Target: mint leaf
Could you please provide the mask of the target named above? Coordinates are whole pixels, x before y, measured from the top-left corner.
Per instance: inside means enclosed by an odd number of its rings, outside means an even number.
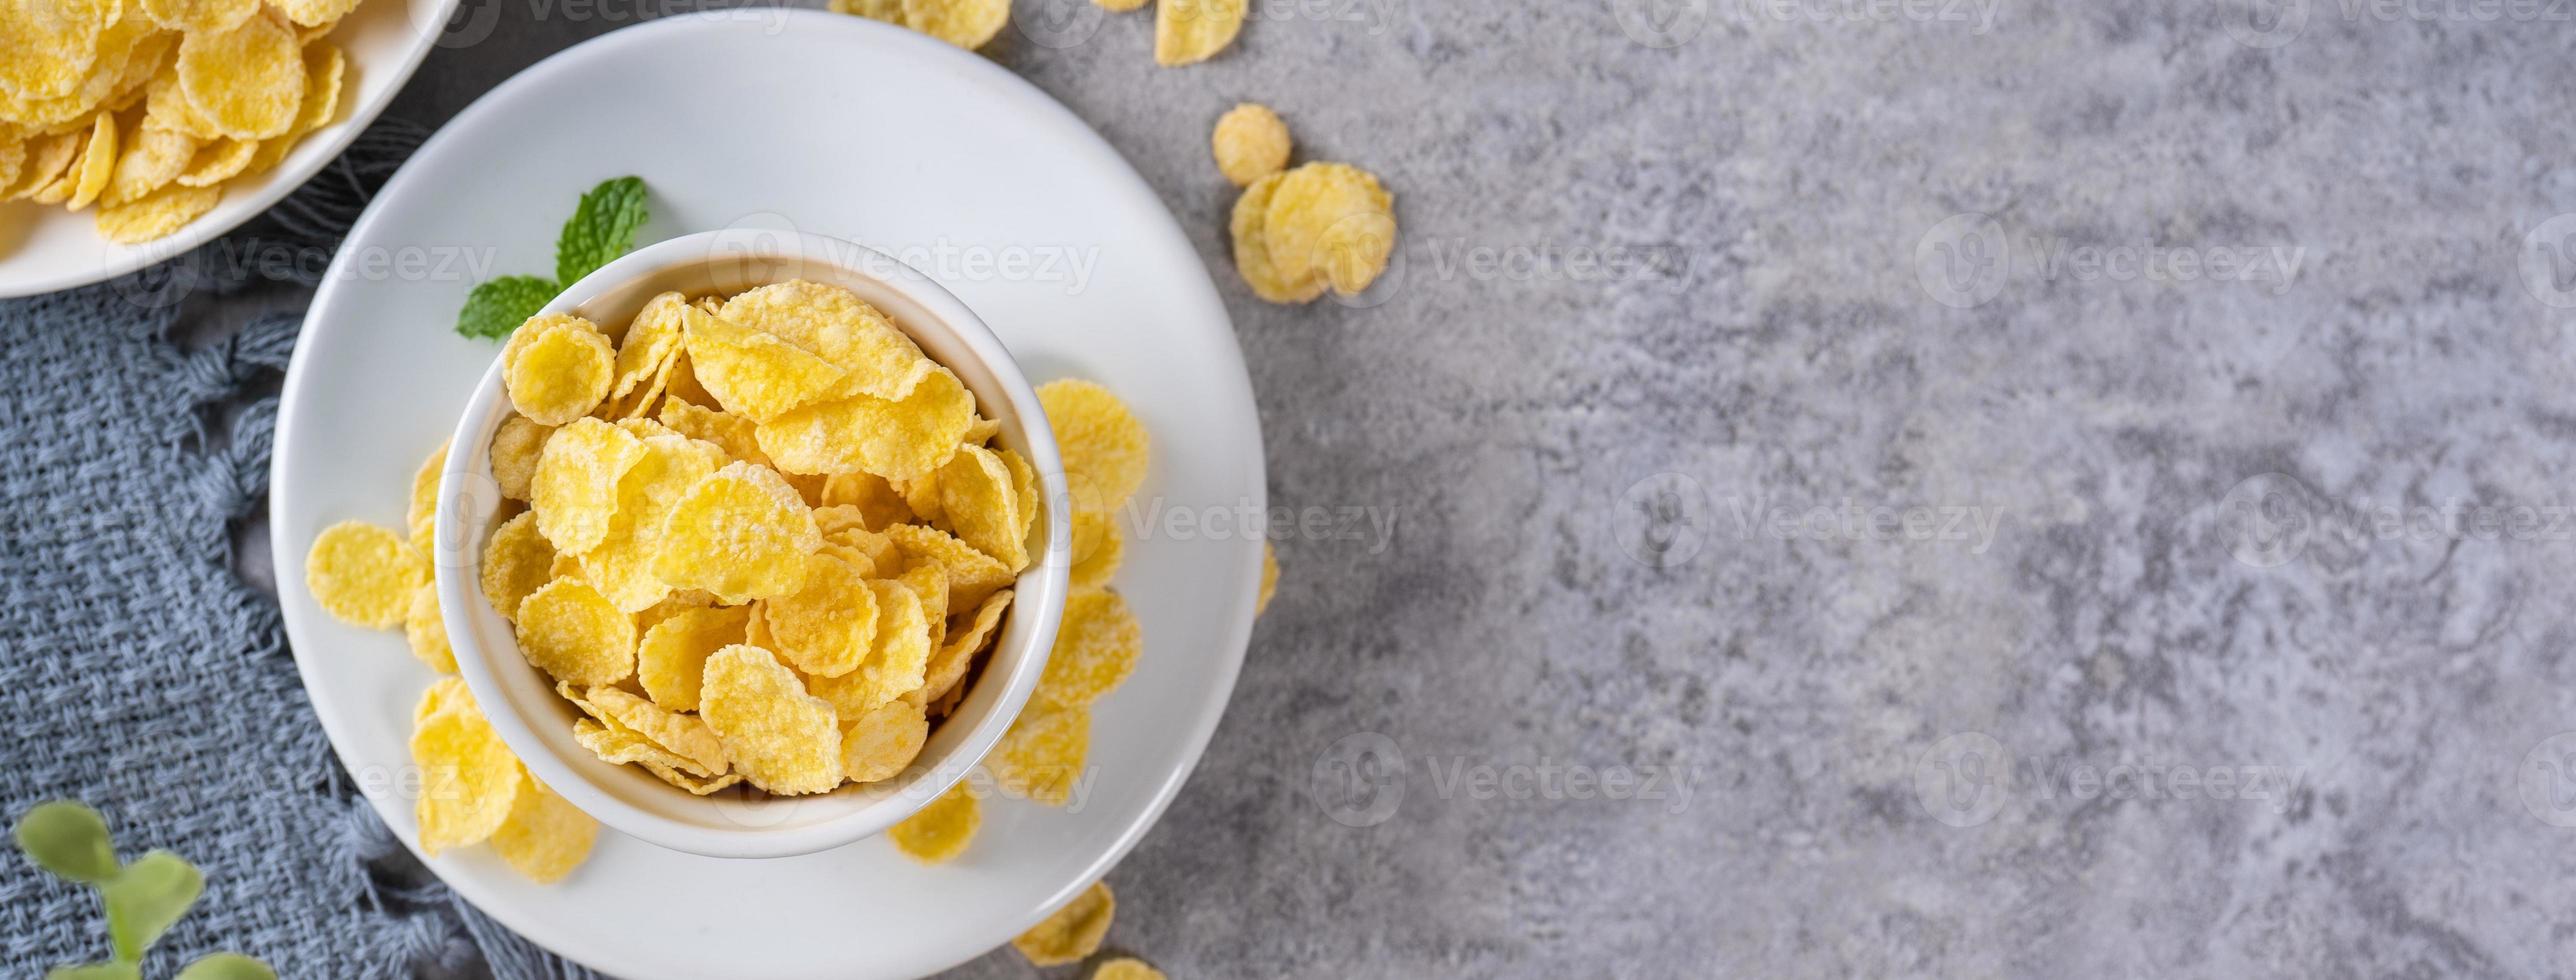
[[[276,980],[276,975],[272,969],[260,960],[240,954],[228,952],[217,952],[196,960],[178,974],[174,980]]]
[[[463,336],[486,339],[503,340],[562,291],[556,282],[529,276],[506,276],[479,284],[474,288],[459,315],[456,331]]]
[[[45,975],[46,980],[139,980],[141,974],[138,964],[124,962],[101,963],[56,967],[49,969]]]
[[[144,951],[184,915],[203,891],[204,879],[198,868],[169,851],[154,850],[128,864],[120,873],[100,886],[112,943],[118,961],[139,962]]]
[[[647,219],[645,185],[639,177],[627,176],[602,182],[582,197],[573,216],[563,226],[557,246],[556,281],[568,286],[632,249],[637,230]]]
[[[72,801],[55,801],[37,805],[22,816],[14,829],[18,846],[38,865],[55,874],[72,881],[94,883],[114,877],[118,871],[109,832],[101,816],[92,808]]]

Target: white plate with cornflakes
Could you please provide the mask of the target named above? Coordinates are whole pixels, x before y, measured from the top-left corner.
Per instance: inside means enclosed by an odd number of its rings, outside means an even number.
[[[301,54],[314,55],[324,46],[340,49],[338,80],[322,117],[298,126],[235,177],[211,179],[200,188],[183,188],[174,182],[158,184],[175,197],[219,189],[210,206],[176,200],[156,202],[124,225],[153,222],[149,229],[127,232],[160,236],[132,244],[119,244],[102,232],[99,215],[109,208],[104,198],[71,211],[62,203],[40,204],[24,198],[0,204],[0,298],[49,292],[98,282],[181,256],[267,210],[331,162],[383,111],[430,50],[439,43],[459,0],[363,0],[335,21],[317,18],[314,27],[297,26],[279,8],[263,3],[252,19],[269,21],[292,36]],[[145,125],[146,101],[139,90],[116,116],[120,156],[144,143],[133,136]],[[170,43],[158,49],[163,73],[175,74],[183,31],[154,29]],[[185,151],[200,168],[228,142],[209,133],[203,143]],[[128,27],[148,20],[138,0],[123,0]],[[40,138],[27,138],[20,158],[30,162],[44,156]],[[297,8],[330,11],[349,0],[300,0]],[[33,166],[0,167],[12,174]],[[181,9],[213,10],[214,3]],[[145,42],[130,50],[157,50]],[[91,56],[93,64],[116,56]]]
[[[898,28],[820,12],[755,9],[661,19],[590,41],[531,68],[470,107],[419,152],[358,222],[315,301],[282,398],[272,488],[274,555],[287,628],[316,711],[356,782],[401,838],[415,838],[412,709],[435,675],[407,652],[402,635],[347,627],[327,617],[300,584],[315,535],[344,518],[400,527],[413,469],[449,432],[500,347],[450,329],[477,277],[550,270],[557,228],[579,194],[607,176],[640,175],[652,192],[643,242],[721,228],[799,230],[871,244],[932,276],[986,320],[1033,382],[1087,377],[1119,393],[1152,433],[1153,469],[1125,520],[1125,556],[1115,582],[1144,628],[1145,650],[1131,678],[1095,706],[1088,776],[1065,809],[988,798],[977,839],[957,861],[932,867],[906,859],[881,837],[802,858],[727,860],[688,855],[605,832],[587,863],[556,886],[529,884],[484,847],[445,851],[428,866],[483,911],[553,951],[620,977],[897,977],[935,972],[1003,944],[1108,871],[1146,832],[1194,767],[1228,700],[1254,617],[1262,544],[1235,521],[1265,506],[1262,445],[1246,369],[1219,296],[1184,232],[1141,178],[1085,124],[1030,85],[981,58]]]

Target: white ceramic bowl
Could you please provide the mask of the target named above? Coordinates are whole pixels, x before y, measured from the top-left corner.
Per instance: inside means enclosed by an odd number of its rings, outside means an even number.
[[[756,858],[809,854],[874,836],[918,810],[955,783],[991,749],[1027,700],[1045,666],[1065,600],[1071,543],[1061,502],[1069,499],[1054,437],[1030,385],[996,336],[950,292],[885,253],[850,242],[807,234],[737,229],[683,236],[632,252],[571,286],[544,309],[582,315],[609,328],[626,323],[648,299],[665,291],[729,295],[766,283],[801,278],[847,287],[882,311],[975,394],[981,413],[1001,424],[999,441],[1032,463],[1048,502],[1034,533],[1043,544],[1018,580],[1010,615],[973,688],[932,733],[914,766],[897,779],[813,796],[782,798],[735,791],[695,798],[632,766],[609,766],[584,749],[570,735],[579,710],[556,695],[552,679],[523,659],[511,625],[491,608],[479,585],[480,555],[500,504],[490,473],[488,449],[493,432],[511,413],[496,355],[457,426],[442,483],[437,524],[436,583],[460,673],[494,727],[536,778],[612,829],[665,847],[713,857]]]

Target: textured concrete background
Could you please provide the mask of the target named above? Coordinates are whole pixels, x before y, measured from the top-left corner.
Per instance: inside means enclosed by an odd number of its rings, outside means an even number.
[[[2576,662],[2564,656],[2576,583],[2576,395],[2576,155],[2566,118],[2576,44],[2569,3],[2014,4],[1846,0],[1264,0],[1235,50],[1188,71],[1150,64],[1150,13],[1101,16],[1080,0],[1019,0],[1022,26],[986,52],[1070,105],[1135,162],[1219,270],[1263,405],[1275,504],[1392,519],[1392,535],[1313,533],[1278,543],[1287,572],[1207,759],[1156,832],[1112,877],[1122,904],[1112,942],[1184,977],[2558,975],[2576,951],[2566,914],[2576,865]],[[1207,161],[1207,125],[1246,97],[1280,109],[1308,156],[1370,167],[1399,194],[1404,265],[1363,304],[1262,305],[1234,279],[1222,228],[1233,194]],[[493,29],[428,61],[393,113],[433,125],[544,54],[666,8],[627,0],[465,0]],[[961,971],[976,978],[1031,975],[1007,950]]]

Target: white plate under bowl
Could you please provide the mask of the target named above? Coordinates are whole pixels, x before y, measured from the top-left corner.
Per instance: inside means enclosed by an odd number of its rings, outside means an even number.
[[[349,56],[338,121],[302,139],[277,167],[262,175],[225,183],[223,198],[214,209],[167,238],[130,246],[110,243],[95,232],[96,206],[77,212],[26,202],[0,203],[0,299],[43,293],[104,281],[181,255],[258,215],[304,183],[345,149],[386,107],[439,39],[459,0],[365,0],[325,37]]]
[[[927,37],[853,17],[762,9],[656,20],[585,43],[531,68],[477,102],[422,148],[357,224],[314,301],[283,395],[271,488],[275,558],[286,625],[316,711],[346,766],[403,840],[415,837],[407,744],[412,706],[434,675],[409,655],[399,634],[352,629],[326,617],[303,587],[305,553],[321,528],[350,517],[400,527],[411,473],[449,431],[499,346],[454,335],[453,317],[477,274],[548,273],[555,233],[581,193],[603,178],[635,173],[652,191],[647,241],[718,228],[799,230],[875,244],[937,279],[990,324],[1032,380],[1087,377],[1121,393],[1153,435],[1155,466],[1132,512],[1118,586],[1144,627],[1145,651],[1134,675],[1095,707],[1089,771],[1072,808],[987,798],[981,834],[963,858],[935,868],[908,861],[881,838],[795,859],[729,860],[693,856],[605,833],[589,863],[557,886],[527,884],[483,847],[446,852],[427,865],[501,923],[574,960],[623,977],[896,977],[933,973],[1004,942],[1113,866],[1143,835],[1186,778],[1223,712],[1251,629],[1261,544],[1232,526],[1236,513],[1266,506],[1260,432],[1241,353],[1208,273],[1163,205],[1115,152],[1061,106],[999,67]],[[368,257],[419,255],[410,265]]]

